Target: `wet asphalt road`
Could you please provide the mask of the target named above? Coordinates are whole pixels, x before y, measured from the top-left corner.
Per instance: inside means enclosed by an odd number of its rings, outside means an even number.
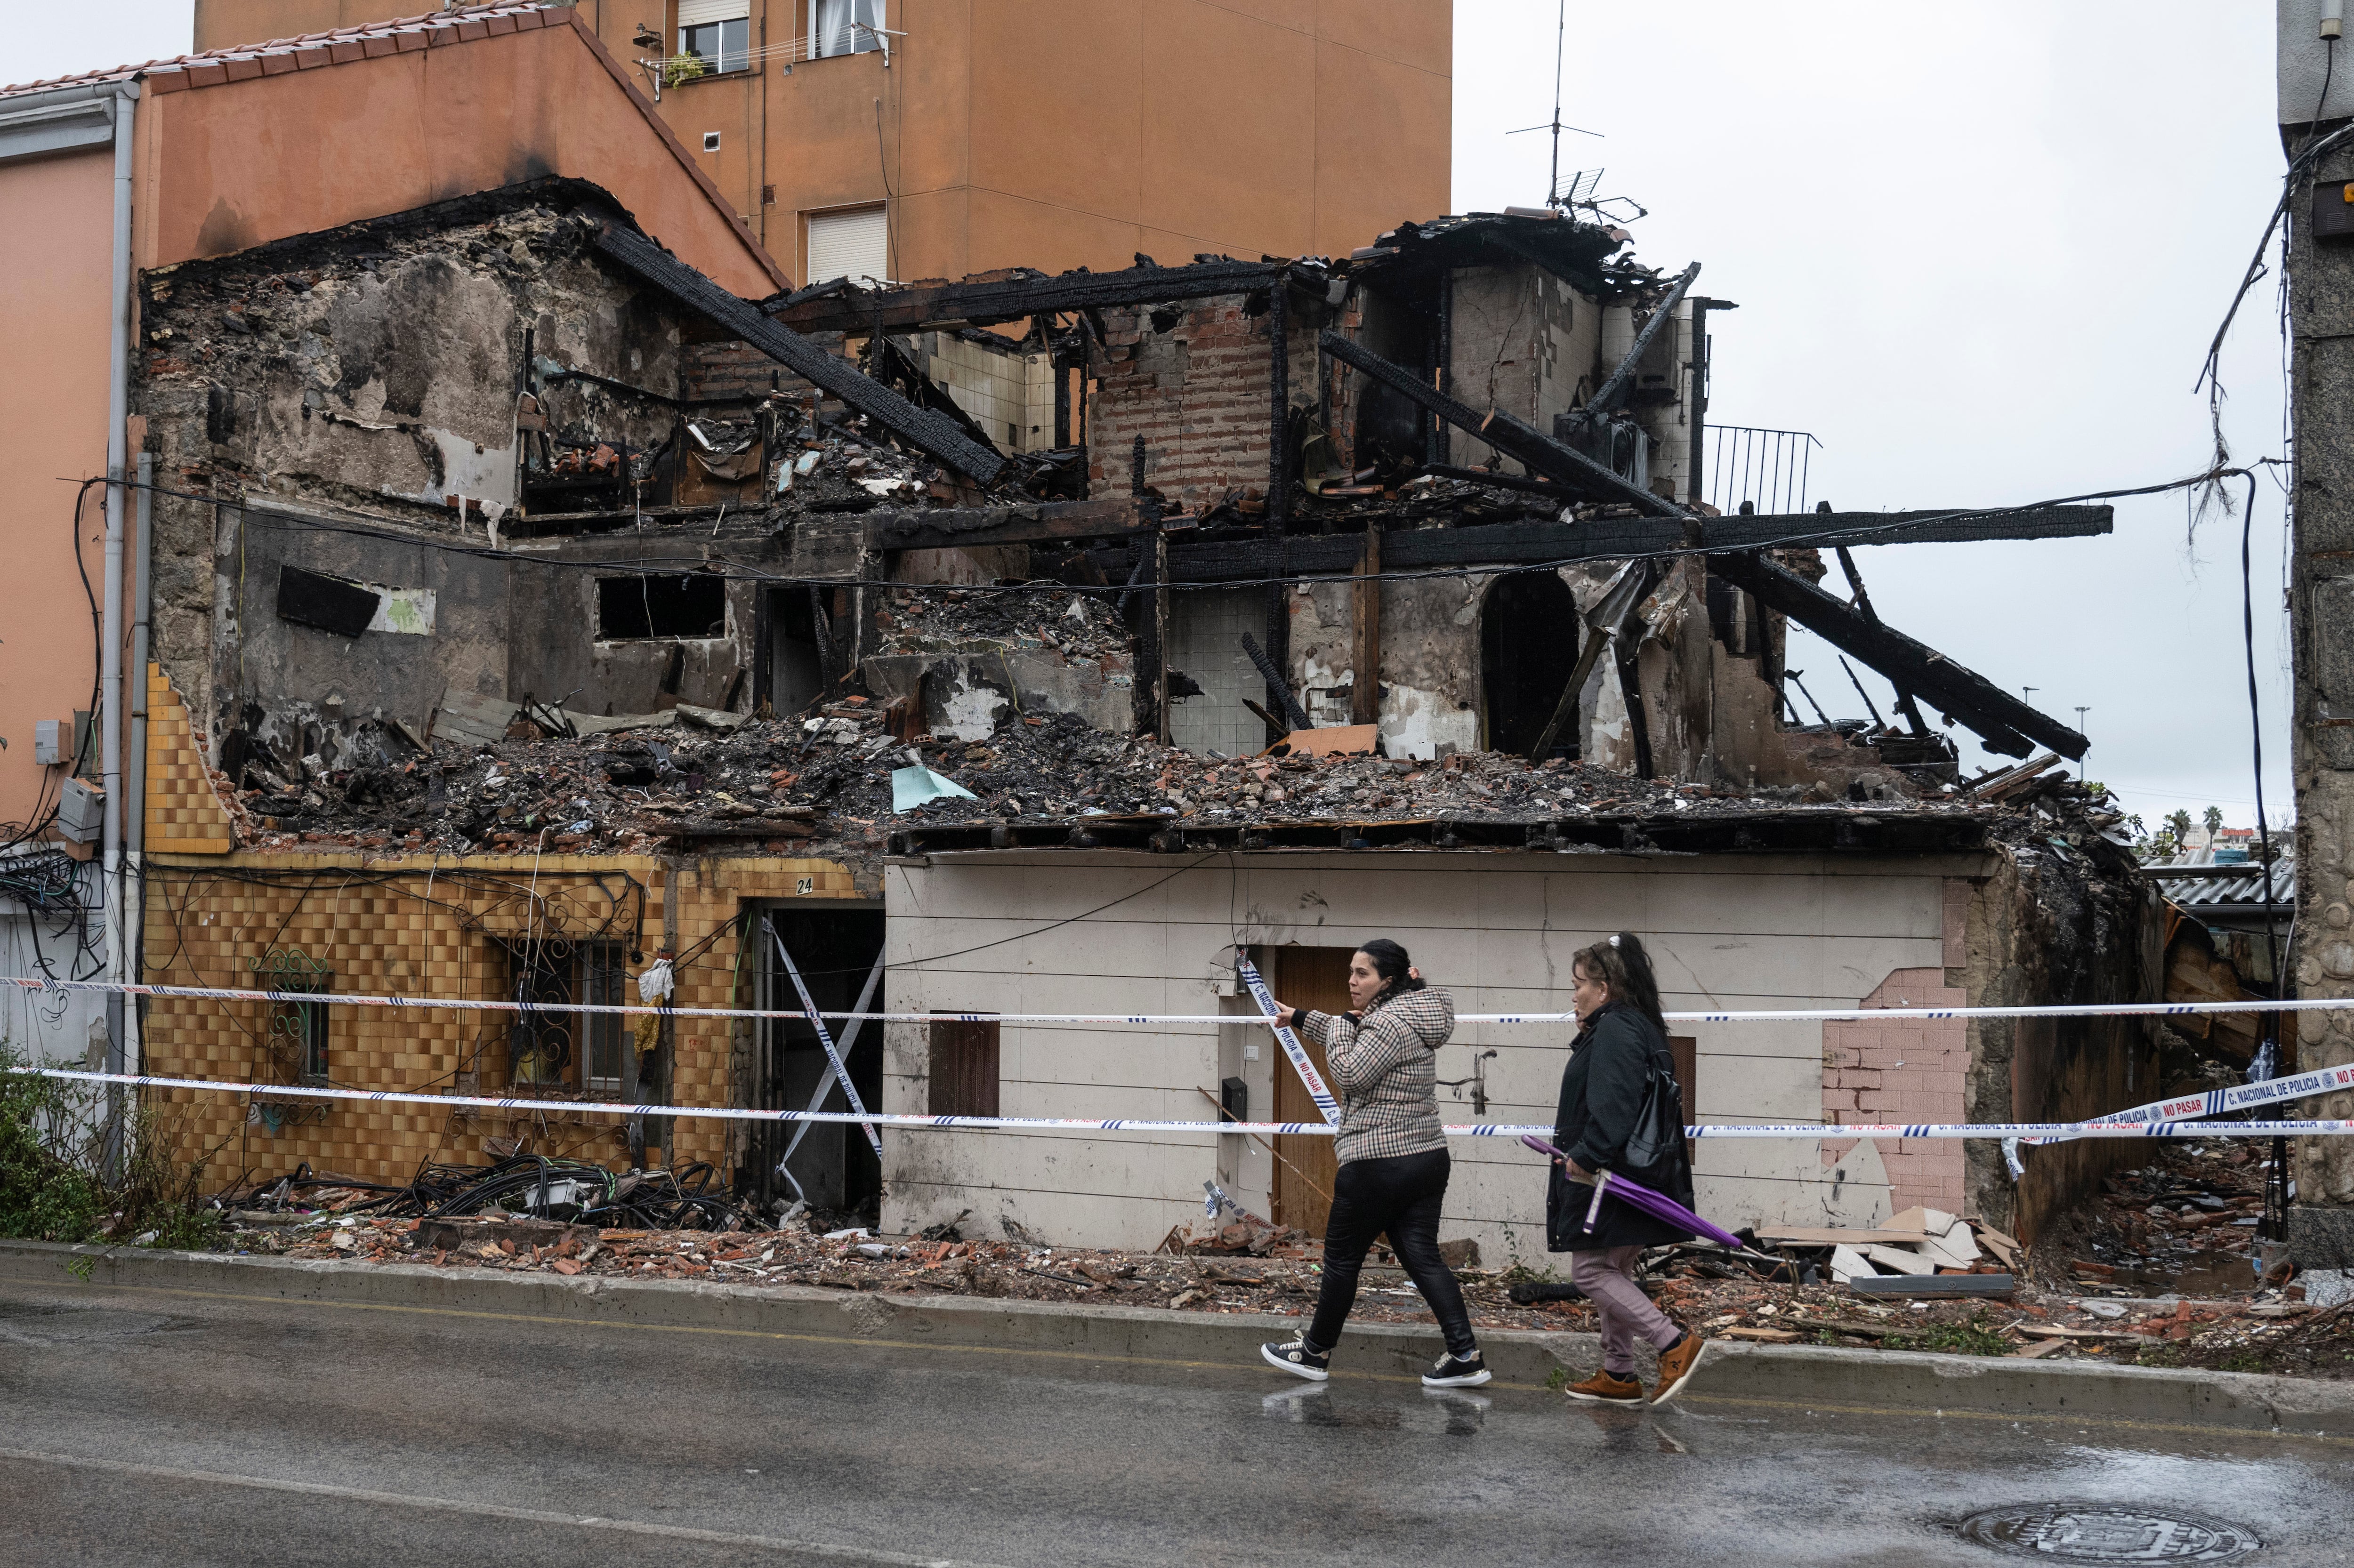
[[[1267,1371],[538,1321],[492,1314],[376,1309],[0,1279],[0,1561],[20,1565],[405,1564],[779,1564],[857,1563],[1517,1564],[1997,1564],[2015,1560],[1956,1536],[1954,1522],[1985,1506],[2070,1499],[2191,1509],[2252,1528],[2265,1543],[2248,1564],[2354,1563],[2345,1517],[2354,1495],[2354,1444],[1917,1413],[1865,1414],[1702,1400],[1658,1413],[1577,1407],[1535,1389],[1431,1396],[1409,1382],[1343,1376],[1320,1393]]]

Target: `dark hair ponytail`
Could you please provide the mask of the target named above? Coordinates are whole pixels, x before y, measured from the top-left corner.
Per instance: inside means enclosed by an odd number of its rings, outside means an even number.
[[[1397,992],[1424,989],[1424,981],[1410,975],[1411,962],[1407,951],[1395,941],[1386,938],[1374,938],[1361,944],[1357,949],[1365,956],[1384,983],[1380,997],[1385,997]]]
[[[1648,953],[1639,938],[1631,932],[1622,932],[1612,938],[1577,951],[1573,958],[1574,969],[1607,985],[1613,1001],[1629,1005],[1651,1022],[1664,1035],[1666,1029],[1657,982]]]

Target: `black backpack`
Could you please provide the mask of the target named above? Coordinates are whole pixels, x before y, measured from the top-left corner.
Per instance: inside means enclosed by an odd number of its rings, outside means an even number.
[[[1632,1173],[1654,1171],[1666,1162],[1681,1160],[1684,1156],[1686,1135],[1680,1087],[1674,1077],[1671,1060],[1663,1062],[1657,1050],[1647,1054],[1647,1078],[1644,1096],[1624,1150],[1624,1162]]]

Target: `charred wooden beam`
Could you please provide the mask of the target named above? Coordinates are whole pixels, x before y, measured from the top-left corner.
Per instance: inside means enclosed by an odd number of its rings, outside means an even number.
[[[1581,408],[1572,412],[1570,418],[1584,424],[1609,411],[1623,400],[1656,339],[1672,320],[1675,311],[1701,270],[1700,262],[1691,263],[1659,305],[1650,313],[1625,357],[1611,375]]]
[[[1827,546],[1839,544],[2071,537],[2105,535],[2112,529],[2111,507],[2081,506],[1983,514],[1974,522],[1951,521],[1946,514],[1799,514],[1700,519],[1697,547],[1684,523],[1658,518],[1617,516],[1580,524],[1525,523],[1449,528],[1393,528],[1384,535],[1384,563],[1386,570],[1484,565],[1521,565],[1635,557],[1693,547],[1707,551]],[[1274,541],[1211,541],[1182,546],[1172,551],[1172,572],[1178,581],[1247,581],[1286,571],[1308,577],[1351,572],[1362,550],[1355,535],[1292,535],[1285,541],[1288,560],[1281,565]],[[1905,517],[1934,520],[1908,531]]]
[[[1320,344],[1325,353],[1355,368],[1544,477],[1551,478],[1583,494],[1633,505],[1653,516],[1684,518],[1692,514],[1638,486],[1587,456],[1556,441],[1499,408],[1484,415],[1437,392],[1415,373],[1370,351],[1329,328],[1320,334]]]
[[[875,512],[864,517],[866,541],[869,548],[886,550],[977,547],[1004,545],[1066,543],[1088,540],[1122,541],[1156,527],[1153,510],[1125,495],[1112,500],[1033,503],[986,508],[946,508],[915,512]]]
[[[928,454],[984,484],[993,482],[1006,467],[1006,459],[970,440],[949,418],[917,408],[903,397],[762,314],[754,305],[737,297],[634,232],[608,222],[595,239],[596,249],[618,265],[779,363]]]
[[[1031,316],[1246,293],[1267,287],[1288,271],[1289,263],[1220,260],[1177,267],[1138,267],[1103,273],[1072,272],[1055,276],[931,283],[882,290],[851,286],[771,304],[773,318],[798,332],[864,334],[880,324],[885,332],[990,325]]]
[[[1806,627],[1976,732],[1988,749],[2006,755],[2025,756],[2036,742],[2072,759],[2084,756],[2087,738],[1945,656],[1861,611],[1797,574],[1755,554],[1711,556],[1709,568],[1752,594],[1759,602]]]

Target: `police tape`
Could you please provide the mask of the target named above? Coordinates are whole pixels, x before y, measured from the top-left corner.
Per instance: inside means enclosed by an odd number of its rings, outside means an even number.
[[[854,1021],[924,1023],[961,1022],[1048,1025],[1273,1025],[1264,1013],[1045,1013],[928,1012],[811,1012],[801,1010],[551,1002],[184,986],[27,977],[0,977],[0,983],[37,991],[114,992],[158,998],[420,1009],[547,1014],[558,1013],[743,1020]],[[1666,1012],[1662,1017],[1670,1022],[1861,1022],[2160,1016],[2354,1011],[2354,997],[2338,998],[2177,1003],[2099,1003],[1936,1008],[1871,1007]],[[1457,1023],[1576,1024],[1574,1012],[1457,1013]]]
[[[876,1126],[908,1130],[1075,1131],[1334,1136],[1341,1128],[1320,1121],[1280,1123],[1136,1118],[1082,1118],[948,1116],[591,1102],[265,1084],[14,1065],[7,1073],[94,1084],[259,1096],[275,1102],[291,1098],[416,1105],[526,1114],[549,1112],[611,1114],[619,1117]],[[2238,1122],[2105,1120],[2082,1123],[1994,1124],[1703,1124],[1685,1129],[1694,1139],[2007,1139],[2029,1137],[2191,1139],[2354,1134],[2354,1120]],[[1442,1124],[1447,1138],[1552,1136],[1550,1124]]]

